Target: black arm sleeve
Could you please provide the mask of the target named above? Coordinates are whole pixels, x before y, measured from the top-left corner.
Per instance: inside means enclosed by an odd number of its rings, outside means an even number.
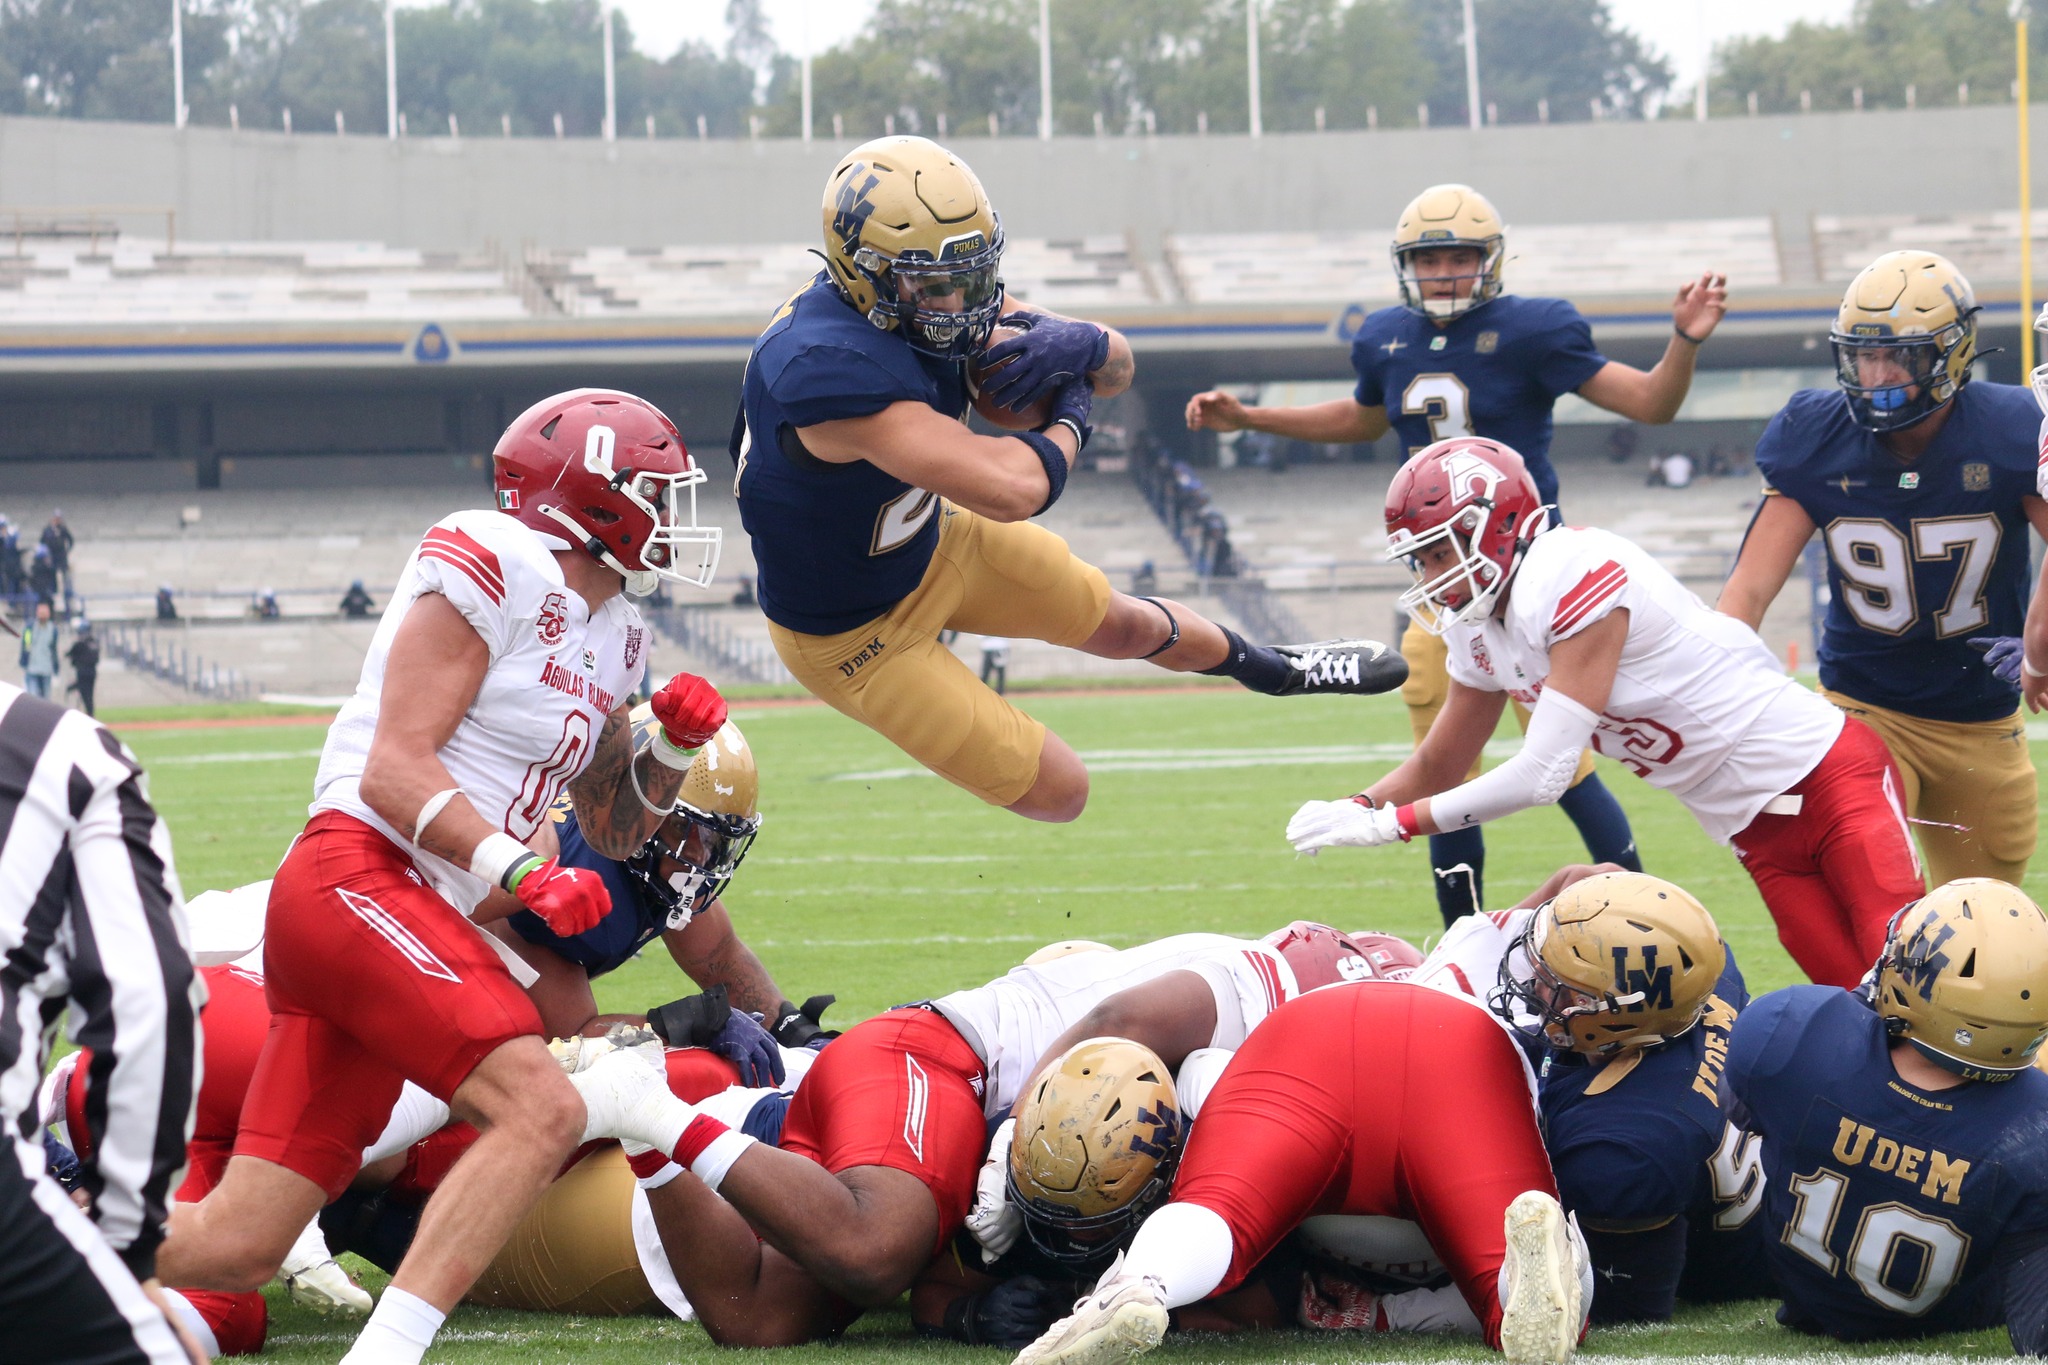
[[[1595,1325],[1668,1321],[1672,1315],[1678,1283],[1685,1265],[1687,1220],[1681,1216],[1653,1230],[1630,1232],[1609,1232],[1586,1228],[1584,1234],[1594,1271],[1595,1290],[1590,1318]]]
[[[2009,1335],[2015,1354],[2023,1356],[2048,1356],[2048,1234],[2031,1238],[2008,1254],[2003,1255],[2004,1306]]]

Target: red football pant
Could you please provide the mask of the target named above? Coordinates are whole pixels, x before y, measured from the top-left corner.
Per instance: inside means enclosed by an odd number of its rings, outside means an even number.
[[[1759,815],[1731,840],[1775,921],[1781,943],[1814,984],[1854,987],[1878,960],[1892,915],[1926,893],[1923,874],[1904,811],[1902,781],[1880,736],[1852,716],[1822,761],[1786,793],[1803,799],[1796,815]]]
[[[857,1166],[884,1166],[909,1173],[930,1188],[939,1215],[933,1255],[940,1254],[963,1224],[988,1139],[980,1095],[986,1067],[958,1031],[936,1012],[904,1007],[860,1023],[824,1048],[796,1091],[785,1120],[779,1146],[813,1160],[835,1174]]]
[[[1371,982],[1327,987],[1284,1005],[1252,1032],[1202,1106],[1174,1183],[1172,1201],[1199,1204],[1223,1217],[1234,1239],[1230,1270],[1216,1292],[1231,1290],[1305,1218],[1320,1214],[1370,1214],[1412,1219],[1420,1225],[1484,1330],[1488,1345],[1498,1348],[1501,1306],[1495,1284],[1506,1253],[1504,1218],[1510,1201],[1529,1190],[1558,1193],[1540,1134],[1529,1072],[1513,1040],[1483,1007],[1446,993],[1405,983]]]
[[[404,851],[369,825],[331,810],[314,816],[276,874],[271,893],[263,948],[272,1023],[245,1106],[236,1151],[284,1166],[321,1185],[330,1200],[344,1191],[359,1165],[361,1151],[382,1132],[405,1079],[446,1102],[483,1058],[513,1038],[541,1034],[540,1015],[477,928],[426,884]]]

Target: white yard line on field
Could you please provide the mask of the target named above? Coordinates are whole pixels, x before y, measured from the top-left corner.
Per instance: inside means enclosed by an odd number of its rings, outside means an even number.
[[[149,768],[193,764],[231,763],[277,761],[320,757],[323,751],[317,748],[285,751],[240,751],[160,756],[150,760],[145,766]]]
[[[1406,742],[1359,745],[1234,748],[1110,749],[1081,752],[1080,756],[1092,773],[1192,771],[1289,765],[1332,765],[1395,761],[1408,757],[1414,747]],[[921,767],[899,767],[834,774],[829,781],[884,781],[933,775]],[[1492,740],[1484,747],[1487,758],[1501,758],[1518,750],[1520,740]]]

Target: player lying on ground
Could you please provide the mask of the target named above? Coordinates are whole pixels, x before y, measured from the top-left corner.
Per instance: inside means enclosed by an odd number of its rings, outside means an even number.
[[[1891,914],[1923,892],[1919,862],[1906,827],[1897,772],[1877,734],[1790,679],[1751,629],[1706,607],[1636,544],[1605,530],[1553,527],[1516,452],[1491,441],[1460,439],[1437,443],[1412,457],[1395,476],[1385,504],[1391,556],[1411,564],[1418,580],[1401,601],[1447,641],[1452,682],[1445,706],[1414,755],[1354,799],[1306,802],[1288,824],[1287,837],[1298,851],[1385,844],[1480,823],[1558,798],[1590,746],[1679,798],[1711,838],[1733,845],[1775,920],[1781,941],[1810,979],[1852,985],[1875,959]],[[1532,706],[1531,726],[1516,757],[1476,779],[1460,782],[1490,737],[1509,696]]]
[[[1898,1339],[2005,1324],[2018,1355],[2048,1355],[2048,1076],[2034,1069],[2048,1025],[2048,918],[2023,892],[1989,878],[1945,883],[1896,917],[1870,987],[1854,993],[1827,987],[1792,987],[1753,1001],[1733,1031],[1724,1075],[1734,1119],[1762,1137],[1764,1247],[1784,1301],[1778,1319],[1787,1326],[1849,1340]]]
[[[1600,1288],[1592,1316],[1596,1323],[1668,1320],[1676,1300],[1717,1301],[1773,1294],[1761,1255],[1754,1139],[1728,1123],[1718,1087],[1730,1029],[1748,999],[1740,971],[1707,910],[1681,887],[1643,874],[1612,871],[1577,881],[1537,907],[1468,917],[1447,934],[1412,980],[1479,999],[1519,1032],[1535,1050],[1545,1136],[1564,1206],[1583,1226]],[[1393,1326],[1414,1307],[1398,1294],[1382,1300],[1376,1312]]]
[[[632,395],[585,389],[542,401],[515,420],[493,454],[499,510],[455,512],[433,526],[402,572],[354,694],[331,728],[316,783],[315,814],[273,881],[264,939],[267,987],[275,1018],[251,1083],[233,1159],[206,1200],[178,1208],[164,1273],[176,1283],[242,1291],[268,1280],[309,1218],[346,1187],[410,1079],[483,1132],[435,1195],[414,1245],[348,1357],[353,1365],[415,1365],[444,1318],[580,1139],[616,1121],[599,1096],[579,1095],[545,1049],[538,1014],[504,956],[468,917],[495,885],[566,935],[592,928],[609,908],[599,877],[538,856],[526,844],[566,784],[586,842],[611,857],[631,856],[665,820],[696,750],[725,721],[724,703],[704,680],[681,674],[654,697],[664,740],[636,756],[623,700],[642,673],[646,629],[623,593],[648,594],[663,580],[708,582],[718,534],[695,525],[682,500],[702,478],[665,416]]]
[[[1520,452],[1545,504],[1560,506],[1557,472],[1549,459],[1553,406],[1568,391],[1636,423],[1660,424],[1672,421],[1688,393],[1698,351],[1726,312],[1726,277],[1711,270],[1680,286],[1672,302],[1673,337],[1649,372],[1604,357],[1594,346],[1589,324],[1567,300],[1520,297],[1504,291],[1505,228],[1493,205],[1469,186],[1445,183],[1425,190],[1402,210],[1390,245],[1402,303],[1365,316],[1350,349],[1358,384],[1353,396],[1298,408],[1252,408],[1223,390],[1198,394],[1186,408],[1189,429],[1255,430],[1306,441],[1340,443],[1376,441],[1391,428],[1410,454],[1439,439],[1471,435],[1496,440]],[[1628,820],[1587,759],[1558,803],[1578,829],[1593,859],[1641,870]],[[1439,907],[1446,923],[1483,907],[1484,839],[1478,826],[1431,835],[1429,845]],[[1401,691],[1418,745],[1442,706],[1449,686],[1442,640],[1411,620],[1400,645],[1411,671]],[[1528,712],[1517,704],[1517,719],[1526,730]]]
[[[1282,1006],[1232,1057],[1203,1104],[1173,1182],[1172,1200],[1145,1219],[1127,1253],[1075,1311],[1017,1357],[1018,1365],[1101,1364],[1156,1347],[1173,1309],[1235,1287],[1305,1219],[1320,1214],[1369,1215],[1414,1220],[1437,1251],[1488,1342],[1514,1362],[1563,1362],[1575,1352],[1594,1290],[1583,1244],[1561,1209],[1538,1129],[1533,1078],[1514,1040],[1485,1009],[1466,999],[1403,981],[1337,984]]]
[[[1944,258],[1922,250],[1881,255],[1849,284],[1832,333],[1839,387],[1798,392],[1766,429],[1755,454],[1766,491],[1717,606],[1756,629],[1819,526],[1827,556],[1830,594],[1818,655],[1823,695],[1879,732],[1899,768],[1905,800],[1935,882],[1980,875],[2020,881],[2036,840],[2037,781],[2018,707],[2022,657],[2018,639],[2027,607],[2029,526],[2048,536],[2048,506],[2034,489],[2040,410],[2023,387],[1971,381],[1979,311],[1968,281]]]
[[[759,599],[779,656],[808,691],[878,732],[930,770],[991,803],[1037,820],[1074,820],[1087,802],[1088,773],[1071,747],[977,679],[938,639],[943,630],[1043,640],[1111,659],[1146,659],[1170,671],[1218,674],[1270,695],[1381,692],[1399,685],[1406,666],[1382,645],[1360,640],[1281,648],[1255,646],[1177,603],[1114,593],[1100,570],[1074,557],[1062,539],[1030,522],[1057,501],[1089,433],[1092,400],[1127,389],[1135,369],[1127,342],[1108,328],[1031,309],[1005,296],[999,273],[1004,238],[996,215],[973,172],[941,147],[920,137],[890,137],[856,147],[830,174],[823,203],[825,271],[779,310],[750,357],[733,448],[740,513],[757,558]],[[962,422],[971,398],[966,365],[978,356],[1008,423],[1035,420],[1039,429],[982,437]],[[1000,318],[1030,329],[983,352]]]
[[[654,1081],[635,1097],[652,1131],[630,1135],[661,1150],[636,1156],[675,1276],[714,1339],[725,1344],[781,1345],[824,1337],[905,1290],[962,1225],[974,1198],[991,1120],[1008,1112],[1037,1067],[1088,1031],[1136,1036],[1173,1066],[1204,1046],[1235,1047],[1275,1006],[1300,990],[1288,961],[1265,943],[1194,933],[1119,952],[1083,952],[1017,969],[986,986],[888,1012],[855,1026],[823,1050],[792,1101],[777,1151],[697,1114]],[[611,1074],[623,1080],[630,1057],[621,1057]],[[664,1153],[688,1172],[665,1166]]]

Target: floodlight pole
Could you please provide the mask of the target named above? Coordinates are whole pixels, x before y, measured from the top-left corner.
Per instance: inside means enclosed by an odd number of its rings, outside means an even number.
[[[1474,0],[1463,0],[1465,61],[1468,102],[1468,126],[1476,131],[1481,125],[1480,87],[1478,70],[1476,26],[1474,12]]]
[[[1042,140],[1050,140],[1053,134],[1052,77],[1050,31],[1050,0],[1039,0],[1039,79],[1041,106],[1040,123],[1040,136]]]
[[[2031,376],[2037,360],[2033,312],[2033,275],[2031,215],[2028,43],[2028,25],[2023,18],[2016,23],[2017,46],[2018,184],[2020,201],[2021,357],[2023,374]]]
[[[1262,122],[1259,36],[1258,32],[1259,0],[1247,0],[1246,8],[1247,30],[1249,132],[1251,137],[1258,138],[1263,134]]]
[[[1707,25],[1706,0],[1695,0],[1696,27],[1698,31],[1701,65],[1700,73],[1695,90],[1694,110],[1696,121],[1705,122],[1708,118],[1709,96],[1708,83],[1711,65],[1711,42]]]
[[[184,87],[184,58],[182,42],[182,0],[172,0],[171,13],[171,41],[173,68],[174,127],[182,129],[187,123],[187,110]]]
[[[616,140],[616,78],[614,44],[614,17],[612,0],[605,0],[603,8],[603,62],[605,107],[603,127],[603,140],[610,142]]]
[[[802,36],[803,48],[801,68],[801,102],[802,142],[807,145],[811,143],[813,135],[812,41],[810,24],[811,10],[811,0],[804,0]]]
[[[386,0],[384,19],[384,28],[386,43],[386,88],[387,137],[394,140],[398,137],[398,108],[396,74],[395,13],[396,0]]]

